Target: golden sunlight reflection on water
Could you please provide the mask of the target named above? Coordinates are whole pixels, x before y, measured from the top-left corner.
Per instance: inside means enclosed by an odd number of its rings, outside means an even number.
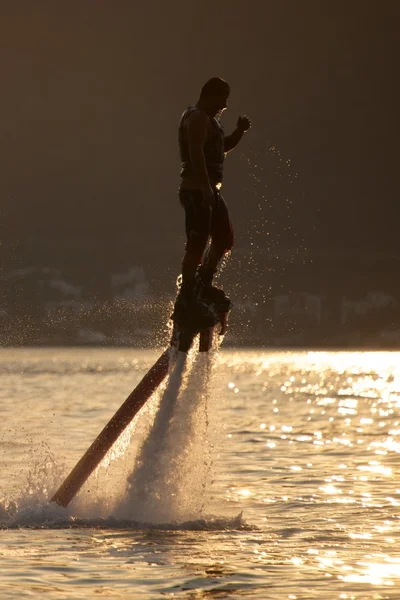
[[[265,521],[280,530],[284,513],[286,525],[298,526],[308,531],[307,540],[322,538],[322,546],[331,545],[336,549],[326,550],[322,547],[306,548],[306,544],[298,543],[293,549],[291,563],[299,569],[312,568],[323,571],[325,576],[349,585],[400,586],[400,558],[397,548],[399,537],[400,473],[398,457],[400,449],[400,354],[393,352],[351,352],[247,353],[238,352],[235,356],[225,356],[224,365],[229,371],[228,395],[238,389],[238,397],[234,399],[234,407],[246,410],[248,418],[229,430],[230,439],[258,443],[253,449],[265,466],[264,476],[269,488],[261,490],[251,480],[244,463],[243,470],[246,474],[241,481],[236,475],[237,488],[227,491],[228,501],[238,501],[238,497],[254,507],[259,503],[269,507]],[[343,593],[335,597],[348,598],[369,597]],[[289,506],[283,514],[283,503]]]

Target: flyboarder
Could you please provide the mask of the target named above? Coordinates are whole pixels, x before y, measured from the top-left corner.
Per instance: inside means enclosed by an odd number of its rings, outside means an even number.
[[[221,258],[233,247],[233,230],[227,206],[221,194],[223,175],[223,164],[226,154],[236,147],[243,135],[251,126],[250,120],[245,116],[239,116],[235,130],[226,137],[219,119],[226,108],[230,90],[228,83],[221,78],[215,77],[207,81],[202,88],[198,102],[185,110],[181,118],[179,128],[179,145],[181,161],[179,196],[180,202],[185,211],[185,225],[187,240],[182,265],[182,282],[172,317],[177,323],[189,313],[195,312],[202,321],[207,322],[209,310],[207,306],[208,299],[217,293],[223,293],[211,284]]]
[[[226,321],[232,304],[222,291],[212,285],[212,280],[221,259],[233,246],[233,231],[227,207],[221,193],[224,156],[234,148],[251,125],[247,116],[239,117],[236,128],[231,135],[225,136],[219,118],[226,108],[230,89],[228,84],[220,78],[212,78],[203,86],[198,103],[188,108],[182,116],[179,128],[179,142],[182,164],[179,196],[186,215],[186,225],[187,243],[182,265],[182,285],[176,301],[173,316],[174,326],[170,348],[166,349],[157,361],[132,392],[101,432],[52,497],[51,501],[66,508],[118,438],[151,395],[168,375],[172,348],[187,354],[195,337],[199,333],[199,352],[208,352],[211,347],[213,330],[217,322],[221,324],[220,335],[226,331]],[[211,237],[211,245],[206,248]]]

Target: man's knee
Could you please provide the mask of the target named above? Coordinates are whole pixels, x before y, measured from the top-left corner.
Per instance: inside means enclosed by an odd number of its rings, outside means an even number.
[[[187,240],[186,249],[186,253],[194,256],[198,256],[201,258],[207,245],[208,241],[208,235],[202,235],[196,232],[191,232]]]
[[[231,251],[233,247],[234,243],[234,239],[233,230],[231,229],[229,233],[226,237],[225,244],[225,253],[227,253]]]
[[[219,254],[223,255],[231,251],[233,247],[234,243],[234,239],[233,232],[232,230],[228,231],[225,235],[214,241],[215,246],[218,251]]]

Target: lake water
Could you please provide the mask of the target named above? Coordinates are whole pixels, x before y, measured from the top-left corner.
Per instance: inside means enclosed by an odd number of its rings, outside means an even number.
[[[222,351],[178,361],[162,391],[153,397],[66,510],[47,500],[160,353],[151,351],[83,348],[79,349],[2,349],[0,355],[1,432],[0,511],[0,598],[5,599],[155,598],[348,599],[400,599],[399,516],[400,512],[400,354],[395,352],[270,352],[262,350]]]

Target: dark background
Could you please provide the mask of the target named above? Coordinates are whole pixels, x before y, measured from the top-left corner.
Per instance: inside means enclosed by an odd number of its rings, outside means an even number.
[[[236,250],[224,275],[238,295],[277,294],[282,288],[318,292],[332,288],[343,294],[379,289],[399,294],[398,206],[398,97],[399,49],[400,4],[396,0],[329,2],[309,0],[202,1],[64,0],[55,1],[2,1],[0,11],[0,175],[2,272],[28,265],[60,268],[72,281],[89,283],[94,294],[106,290],[109,274],[136,265],[144,265],[154,294],[172,293],[183,249],[183,216],[176,196],[179,177],[177,127],[182,110],[197,99],[202,84],[211,76],[221,76],[231,84],[232,94],[222,121],[228,133],[234,128],[238,115],[247,114],[254,124],[239,147],[227,158],[224,194],[235,222]]]

